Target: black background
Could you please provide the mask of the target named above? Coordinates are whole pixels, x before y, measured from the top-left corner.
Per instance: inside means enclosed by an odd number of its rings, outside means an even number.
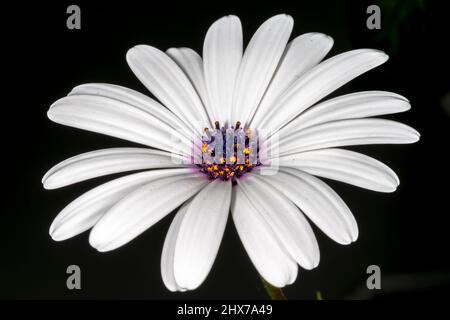
[[[40,181],[46,170],[63,159],[86,151],[115,146],[133,146],[128,142],[55,124],[46,119],[46,111],[52,102],[65,95],[76,85],[91,82],[115,83],[146,93],[144,86],[135,78],[125,62],[126,51],[136,44],[148,44],[163,49],[186,46],[201,52],[204,34],[212,22],[226,14],[236,14],[241,18],[246,42],[264,20],[278,13],[289,13],[295,20],[293,36],[314,31],[326,33],[334,38],[335,44],[329,56],[351,49],[371,47],[386,51],[391,57],[388,62],[338,90],[333,95],[362,90],[389,90],[406,96],[412,103],[412,111],[391,117],[411,125],[423,135],[416,145],[376,146],[354,148],[383,161],[396,171],[402,182],[394,194],[381,194],[334,182],[328,181],[349,205],[359,223],[360,239],[350,246],[339,246],[315,228],[321,251],[321,264],[314,271],[301,271],[296,282],[284,290],[289,299],[315,299],[315,290],[320,290],[325,299],[366,298],[370,291],[357,289],[365,284],[367,266],[373,264],[381,266],[383,289],[378,297],[393,298],[409,296],[433,298],[448,295],[450,266],[448,254],[450,160],[447,153],[450,140],[450,114],[446,114],[440,103],[442,96],[449,91],[449,50],[444,46],[450,37],[442,1],[426,1],[424,10],[416,6],[398,26],[382,6],[382,31],[366,29],[366,8],[370,1],[299,1],[258,3],[220,1],[198,2],[124,1],[117,3],[79,1],[6,5],[2,7],[2,50],[5,54],[2,66],[2,192],[0,228],[0,298],[62,298],[177,299],[266,298],[266,294],[230,220],[217,258],[209,277],[199,289],[186,293],[171,293],[163,285],[159,270],[162,246],[172,215],[167,217],[129,244],[110,253],[99,253],[89,246],[87,232],[65,242],[54,242],[47,233],[51,221],[63,207],[82,193],[111,178],[103,178],[52,191],[44,191]],[[66,266],[78,264],[82,270],[82,290],[69,291],[66,287]],[[81,8],[82,30],[66,29],[66,7],[77,3]],[[396,47],[385,36],[386,32],[399,34]],[[394,17],[401,11],[394,9]],[[390,285],[400,289],[389,290]]]

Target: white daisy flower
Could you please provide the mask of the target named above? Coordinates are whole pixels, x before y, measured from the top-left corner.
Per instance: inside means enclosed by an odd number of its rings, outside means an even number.
[[[128,243],[179,206],[165,239],[161,261],[162,278],[169,291],[194,290],[205,280],[217,255],[230,210],[237,232],[255,268],[266,281],[277,288],[295,282],[299,265],[305,269],[315,268],[320,260],[319,247],[308,219],[339,244],[349,244],[358,238],[358,228],[354,217],[344,202],[320,177],[336,180],[378,192],[394,192],[399,184],[397,175],[384,164],[370,157],[339,147],[372,144],[405,144],[419,141],[419,133],[412,128],[397,122],[369,117],[406,111],[411,107],[407,99],[391,92],[371,91],[353,93],[318,103],[323,98],[352,79],[385,62],[389,58],[383,52],[371,49],[352,50],[322,61],[333,45],[332,37],[319,33],[306,33],[289,41],[294,19],[282,13],[265,21],[251,39],[244,53],[241,23],[237,16],[224,16],[210,27],[205,38],[202,57],[190,48],[172,48],[164,52],[148,45],[138,45],[128,51],[126,59],[133,72],[159,101],[127,88],[109,84],[86,84],[78,86],[50,107],[48,117],[54,122],[131,141],[151,148],[111,148],[84,153],[63,161],[49,170],[43,179],[45,189],[54,189],[108,174],[141,170],[98,186],[77,198],[61,211],[50,226],[50,236],[57,241],[65,240],[92,228],[89,243],[99,251],[110,251]],[[214,139],[226,138],[229,133],[244,136],[244,156],[235,155],[236,149],[225,148],[218,163],[213,148]],[[202,157],[211,154],[215,161],[192,161],[192,143],[200,148]],[[268,127],[275,134],[253,145],[248,141]],[[276,162],[280,166],[275,174],[265,175],[260,171]],[[261,157],[261,142],[269,148],[267,157]],[[271,148],[268,143],[276,136],[279,140]],[[256,162],[249,159],[256,155]]]

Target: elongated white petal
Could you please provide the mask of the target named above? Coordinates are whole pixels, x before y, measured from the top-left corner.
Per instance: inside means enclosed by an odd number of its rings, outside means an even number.
[[[259,213],[244,193],[239,185],[236,185],[231,207],[233,220],[240,238],[252,262],[259,273],[267,282],[277,287],[282,287],[295,281],[298,270],[297,264],[281,246],[272,229]]]
[[[178,116],[194,130],[201,132],[202,124],[205,125],[209,123],[208,117],[197,93],[189,80],[185,74],[180,68],[168,55],[156,48],[145,45],[139,45],[130,49],[127,53],[127,62],[134,73],[143,84],[169,109]]]
[[[381,51],[369,49],[362,49],[346,52],[333,57],[321,63],[312,69],[297,80],[265,116],[265,118],[258,124],[260,128],[277,129],[283,126],[309,107],[330,93],[354,78],[383,63],[388,59],[388,56]]]
[[[310,269],[314,268],[318,265],[320,258],[318,243],[312,230],[308,222],[299,209],[290,200],[271,185],[260,179],[258,175],[252,175],[242,181],[238,180],[241,188],[257,211],[272,229],[275,236],[283,247],[296,262],[306,269]]]
[[[45,189],[55,189],[93,178],[111,174],[135,170],[179,167],[186,166],[186,162],[183,157],[158,150],[139,148],[111,148],[84,153],[65,160],[52,167],[45,175],[42,180]]]
[[[394,192],[399,184],[399,180],[394,171],[379,161],[365,155],[356,152],[340,149],[329,148],[325,149],[311,151],[285,156],[279,159],[279,165],[282,166],[298,168],[313,175],[340,181],[378,192]]]
[[[205,37],[203,49],[204,70],[206,85],[211,105],[214,115],[214,119],[223,123],[228,121],[231,113],[233,94],[237,75],[242,56],[243,47],[242,28],[239,18],[231,15],[223,17],[212,24]]]
[[[143,172],[138,173],[119,178],[103,184],[85,193],[73,201],[60,212],[51,224],[49,232],[54,241],[61,241],[70,238],[83,232],[93,227],[103,214],[126,195],[143,185],[151,181],[164,177],[191,174],[193,169],[166,169]]]
[[[178,211],[173,220],[170,226],[165,239],[162,252],[161,263],[161,273],[163,282],[168,289],[173,292],[176,291],[186,291],[186,289],[179,286],[176,282],[174,272],[174,256],[176,243],[180,227],[184,217],[191,202],[191,200],[187,200]]]
[[[166,124],[150,114],[135,106],[118,100],[101,96],[87,95],[73,95],[59,99],[53,103],[47,114],[49,118],[54,122],[73,127],[100,133],[165,150],[182,154],[189,154],[191,148],[190,141]],[[181,140],[175,140],[174,137],[178,137]]]
[[[203,61],[199,54],[193,50],[189,48],[171,48],[167,50],[167,54],[175,61],[186,74],[190,80],[192,84],[196,90],[204,106],[210,121],[209,124],[211,125],[215,122],[212,110],[210,105],[206,87],[203,66]]]
[[[191,136],[193,132],[180,118],[158,102],[151,98],[143,94],[131,89],[117,85],[102,83],[86,83],[73,88],[69,95],[88,95],[101,96],[123,102],[150,114],[161,121],[174,130],[182,132],[187,136]]]
[[[190,290],[197,288],[204,280],[207,276],[214,262],[222,239],[230,209],[231,193],[231,181],[227,182],[219,180],[214,180],[194,197],[179,227],[174,256],[174,273],[177,285],[181,287]]]
[[[262,117],[276,102],[287,89],[301,76],[319,63],[324,58],[331,48],[333,44],[333,39],[325,34],[319,33],[307,33],[297,37],[288,44],[279,66],[262,100],[260,105],[255,113],[251,124],[257,126]]]
[[[368,91],[349,94],[337,97],[318,104],[307,110],[280,130],[280,135],[288,135],[308,127],[326,122],[349,119],[363,118],[381,115],[403,112],[410,109],[410,105],[407,99],[395,93],[380,91]]]
[[[319,179],[297,169],[281,167],[277,174],[268,176],[263,175],[258,176],[273,186],[287,197],[301,209],[309,219],[310,219],[327,235],[335,241],[341,244],[348,244],[356,240],[358,236],[358,228],[355,220],[350,210],[341,198],[325,183]]]
[[[394,171],[383,163],[360,153],[342,149],[326,148],[328,149],[315,150],[284,156],[279,159],[279,165],[281,166],[297,168],[313,175],[344,182],[363,188],[375,191],[384,192],[394,192],[398,186],[400,181]]]
[[[230,122],[242,121],[246,125],[248,118],[252,116],[260,102],[279,63],[281,57],[285,49],[293,27],[293,18],[284,14],[280,14],[265,21],[255,33],[248,45],[243,56],[236,82],[236,88],[234,93],[233,108],[233,112],[231,116]]]
[[[208,183],[203,174],[196,173],[188,176],[178,176],[159,179],[151,182],[143,186],[129,194],[122,199],[116,204],[99,220],[90,233],[89,241],[92,246],[101,252],[113,250],[127,243],[139,235],[177,207],[186,201]]]
[[[307,128],[296,133],[280,139],[279,149],[280,155],[285,155],[323,148],[343,146],[377,144],[407,144],[417,142],[420,136],[418,132],[412,128],[401,123],[389,120],[369,118],[371,119],[357,119],[334,121]]]

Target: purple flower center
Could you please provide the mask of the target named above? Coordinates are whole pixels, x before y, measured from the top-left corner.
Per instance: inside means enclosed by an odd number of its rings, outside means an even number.
[[[238,121],[235,126],[229,128],[221,127],[218,121],[215,121],[215,129],[204,128],[201,151],[202,155],[202,163],[199,165],[203,173],[207,174],[210,179],[234,180],[239,177],[250,171],[256,166],[260,165],[258,153],[258,142],[257,135],[249,128],[241,128],[241,123]]]

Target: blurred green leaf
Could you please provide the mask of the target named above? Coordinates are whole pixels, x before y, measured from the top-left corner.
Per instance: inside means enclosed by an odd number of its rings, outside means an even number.
[[[317,290],[316,293],[316,300],[323,300],[322,294],[321,291]]]
[[[414,23],[414,15],[419,12],[422,13],[425,9],[425,0],[378,0],[377,3],[381,10],[382,28],[375,38],[379,41],[387,41],[390,47],[390,53],[395,53],[399,49],[400,43],[400,35],[403,30]]]

